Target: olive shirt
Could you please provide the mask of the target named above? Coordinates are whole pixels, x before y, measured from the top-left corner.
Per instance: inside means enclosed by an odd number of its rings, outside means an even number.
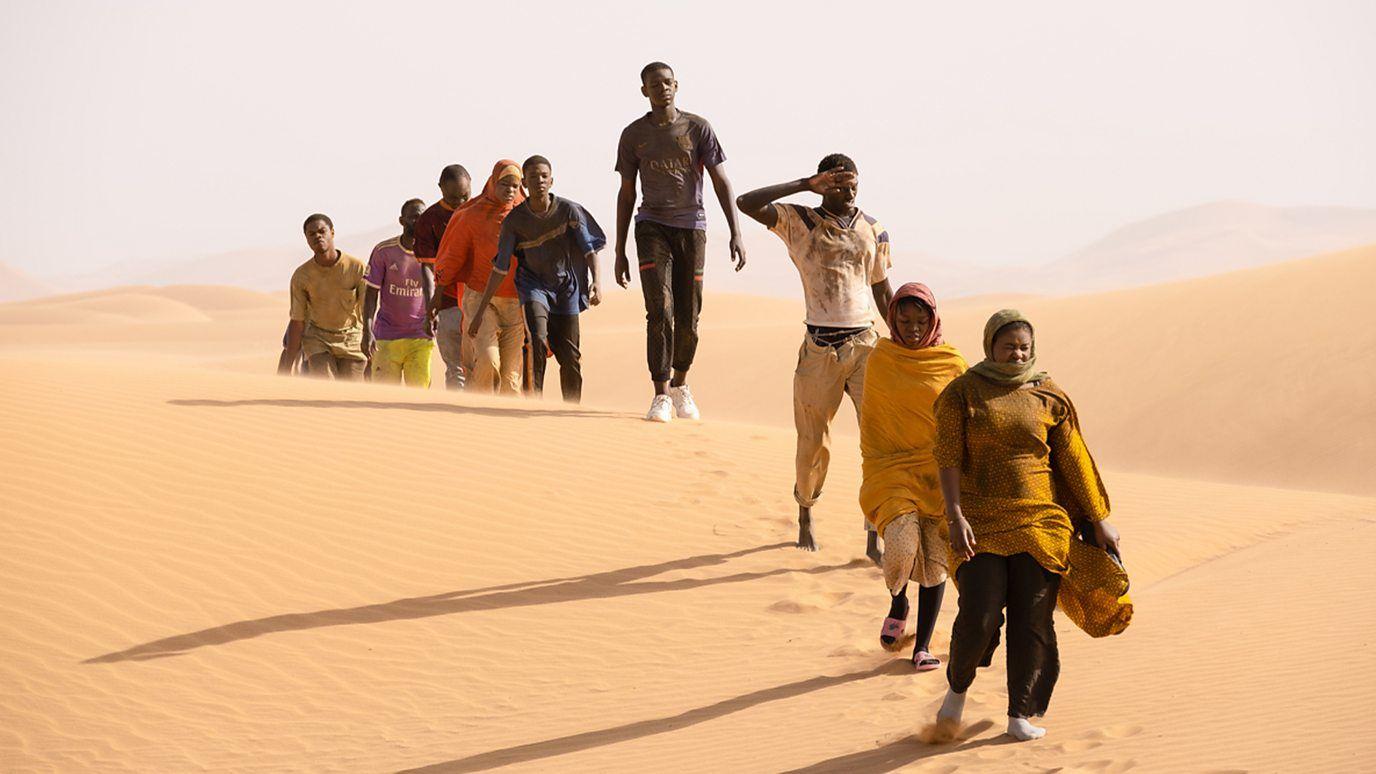
[[[366,296],[366,265],[358,259],[339,250],[339,259],[331,266],[322,266],[312,258],[297,268],[290,281],[290,319],[306,323],[303,339],[303,352],[308,356],[327,352],[337,357],[359,360],[365,360],[361,345],[364,300]]]

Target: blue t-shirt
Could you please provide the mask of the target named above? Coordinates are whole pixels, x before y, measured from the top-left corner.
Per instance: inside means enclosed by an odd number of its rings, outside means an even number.
[[[607,242],[603,231],[586,209],[572,201],[551,195],[551,206],[543,213],[534,213],[528,200],[514,208],[503,222],[499,239],[498,252],[493,261],[493,271],[502,274],[510,272],[515,257],[515,285],[522,302],[542,304],[553,314],[577,314],[588,307],[588,269],[584,256],[601,250]]]

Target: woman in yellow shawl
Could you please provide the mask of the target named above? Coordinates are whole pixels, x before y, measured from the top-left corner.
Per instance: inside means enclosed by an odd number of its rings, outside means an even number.
[[[1108,521],[1109,501],[1096,467],[1082,439],[1075,410],[1068,396],[1036,367],[1034,333],[1030,322],[1015,310],[1001,310],[991,318],[984,329],[984,360],[948,386],[936,402],[938,430],[935,449],[951,539],[959,599],[947,672],[949,690],[938,714],[939,726],[956,726],[978,665],[988,666],[1007,609],[1008,735],[1023,741],[1042,737],[1046,730],[1028,721],[1045,713],[1060,669],[1052,615],[1059,595],[1074,586],[1080,625],[1095,636],[1122,631],[1132,611],[1126,600],[1126,580],[1104,553],[1077,540],[1072,520],[1080,521],[1099,544],[1116,557],[1120,536]],[[1094,625],[1109,621],[1101,633],[1082,621],[1087,609]],[[1093,571],[1071,572],[1077,560]],[[1095,552],[1106,561],[1093,564]],[[1076,559],[1086,550],[1091,560]]]
[[[882,566],[892,602],[881,630],[881,644],[890,651],[900,647],[909,611],[907,587],[910,580],[919,583],[916,635],[912,660],[917,671],[935,671],[941,664],[928,650],[944,593],[949,561],[949,540],[942,515],[944,510],[933,451],[936,435],[935,399],[949,383],[966,370],[966,362],[954,347],[943,343],[941,323],[932,291],[921,283],[908,283],[894,292],[886,314],[891,339],[879,341],[868,362],[860,416],[860,443],[863,461],[863,477],[859,497],[861,508],[884,542]]]

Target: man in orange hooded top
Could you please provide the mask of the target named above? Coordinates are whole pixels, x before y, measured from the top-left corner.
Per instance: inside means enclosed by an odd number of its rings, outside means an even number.
[[[522,386],[522,348],[524,341],[524,318],[514,281],[514,270],[500,285],[480,320],[475,316],[497,252],[502,222],[515,206],[523,202],[522,173],[518,163],[504,158],[496,164],[480,195],[460,206],[451,217],[436,255],[435,266],[436,285],[441,288],[465,284],[462,305],[465,319],[471,321],[464,331],[463,346],[464,371],[469,374],[467,390],[518,395]],[[476,322],[476,334],[469,334]]]

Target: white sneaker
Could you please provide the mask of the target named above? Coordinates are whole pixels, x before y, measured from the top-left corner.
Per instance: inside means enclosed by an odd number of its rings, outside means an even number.
[[[666,395],[656,395],[651,404],[650,408],[645,417],[646,421],[665,423],[672,421],[674,412],[673,401],[670,396]]]
[[[687,419],[696,420],[700,419],[700,412],[687,385],[679,387],[670,387],[669,391],[677,417]]]

